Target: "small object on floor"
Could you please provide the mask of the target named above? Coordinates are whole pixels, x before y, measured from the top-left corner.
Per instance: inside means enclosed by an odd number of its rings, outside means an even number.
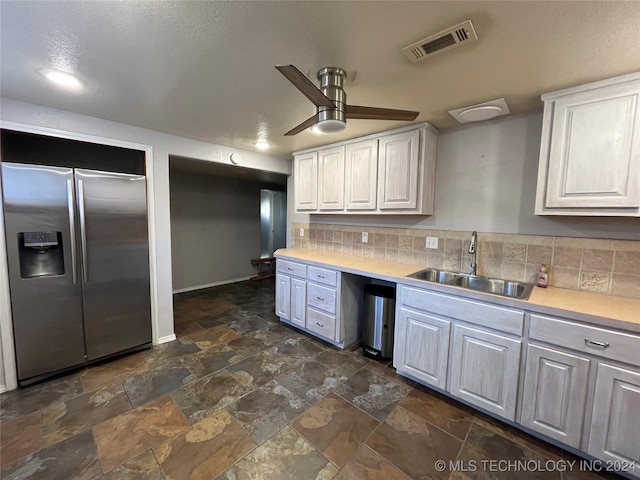
[[[267,257],[265,258],[252,259],[251,262],[253,266],[257,267],[257,271],[258,275],[251,277],[251,280],[261,280],[273,277],[275,275],[275,271],[276,259],[273,257]]]

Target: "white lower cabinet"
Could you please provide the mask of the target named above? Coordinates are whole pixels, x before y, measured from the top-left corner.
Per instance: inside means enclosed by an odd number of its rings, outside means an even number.
[[[597,368],[592,417],[587,450],[589,454],[606,461],[622,470],[626,470],[640,477],[640,370],[634,370],[615,366],[604,363],[599,363]]]
[[[580,447],[587,398],[590,360],[582,356],[529,343],[528,348],[522,397],[521,424],[531,429],[576,448]]]
[[[281,321],[304,330],[309,333],[342,348],[354,345],[360,340],[360,314],[362,306],[362,296],[364,285],[368,280],[362,277],[299,262],[294,262],[278,258],[277,262],[275,311]]]
[[[291,278],[291,317],[288,319],[295,324],[304,327],[306,326],[306,282],[301,279]]]
[[[396,320],[400,327],[396,332],[396,352],[395,359],[398,372],[408,374],[431,385],[444,389],[446,385],[446,378],[449,349],[449,338],[451,322],[436,316],[421,313],[402,307],[399,311],[400,318]]]
[[[521,347],[521,341],[504,336],[465,326],[454,324],[453,331],[453,340],[451,356],[451,370],[450,393],[484,409],[511,420],[515,419]]]
[[[278,260],[276,268],[275,307],[276,315],[282,319],[301,327],[305,327],[306,311],[306,281],[307,269],[306,265],[296,262]]]

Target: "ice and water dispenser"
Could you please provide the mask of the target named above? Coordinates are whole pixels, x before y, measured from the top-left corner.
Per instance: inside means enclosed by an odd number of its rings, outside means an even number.
[[[64,264],[62,238],[62,232],[50,232],[38,231],[36,232],[20,232],[18,235],[19,257],[21,278],[25,279],[64,275]]]

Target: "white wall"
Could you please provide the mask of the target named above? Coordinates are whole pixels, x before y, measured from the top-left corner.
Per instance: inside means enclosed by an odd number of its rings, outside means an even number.
[[[541,113],[506,117],[441,133],[438,138],[434,214],[429,217],[407,216],[402,217],[317,215],[293,213],[293,180],[289,178],[289,222],[308,223],[310,217],[314,223],[328,223],[450,230],[558,236],[622,239],[640,239],[637,218],[545,217],[534,215],[534,209],[542,120]]]
[[[8,99],[0,99],[0,118],[5,125],[9,122],[22,124],[25,131],[49,131],[54,135],[68,135],[75,138],[83,137],[124,142],[129,142],[150,147],[153,172],[153,208],[150,213],[151,221],[150,235],[154,242],[152,255],[155,259],[155,268],[152,279],[156,293],[152,306],[156,323],[154,331],[154,341],[173,338],[173,326],[172,292],[169,170],[169,156],[171,155],[230,164],[229,155],[236,150],[242,153],[243,167],[290,174],[291,162],[266,155],[193,140],[127,125]],[[12,358],[13,352],[10,330],[11,322],[7,306],[10,300],[8,289],[8,273],[5,265],[0,263],[0,325],[4,358]],[[5,361],[4,366],[7,388],[15,388],[15,369]],[[0,237],[4,239],[4,226],[0,223]]]
[[[173,291],[186,291],[250,277],[257,273],[249,260],[260,257],[260,189],[270,186],[258,183],[219,177],[172,171],[170,177],[171,199],[171,234]]]

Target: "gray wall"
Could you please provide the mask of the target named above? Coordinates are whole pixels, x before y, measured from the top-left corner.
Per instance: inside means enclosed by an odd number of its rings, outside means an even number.
[[[258,183],[172,171],[170,175],[172,267],[173,291],[189,289],[246,278],[254,275],[255,271],[250,262],[252,258],[260,258],[260,188],[266,188]]]
[[[574,217],[544,217],[534,215],[534,209],[542,120],[541,113],[513,116],[442,132],[438,139],[434,215],[429,217],[407,216],[392,217],[353,215],[311,215],[311,222],[467,231],[476,230],[483,232],[640,240],[640,220],[636,218]],[[289,222],[309,223],[309,215],[293,213],[293,182],[291,176],[288,183]]]

